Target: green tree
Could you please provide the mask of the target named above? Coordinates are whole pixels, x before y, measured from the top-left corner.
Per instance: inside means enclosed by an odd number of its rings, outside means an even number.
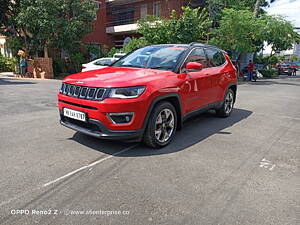
[[[211,24],[210,20],[208,18],[208,13],[204,10],[200,11],[200,9],[192,9],[188,7],[182,7],[183,13],[181,16],[177,16],[176,11],[173,11],[168,19],[150,16],[138,22],[139,26],[138,33],[142,35],[144,39],[142,41],[146,44],[177,43],[188,43],[198,41],[206,41],[209,28]]]
[[[145,46],[149,44],[148,43],[145,39],[146,38],[142,37],[140,38],[133,38],[128,44],[123,47],[123,51],[124,53],[128,53],[132,51]]]
[[[221,19],[222,15],[222,10],[225,9],[229,9],[229,8],[237,10],[249,10],[254,12],[254,15],[258,15],[263,13],[265,11],[261,8],[268,6],[268,1],[266,0],[207,0],[209,12],[209,16],[212,21],[213,21],[213,26],[218,28],[219,24],[219,20]]]
[[[285,60],[285,56],[278,56],[278,60],[280,61],[284,61]]]
[[[298,61],[298,57],[294,55],[293,54],[290,58],[290,60],[294,62]]]
[[[220,21],[220,26],[214,30],[214,37],[210,42],[224,49],[228,50],[232,52],[243,53],[247,53],[254,52],[259,49],[257,43],[261,40],[261,36],[262,24],[260,20],[256,19],[251,11],[247,10],[224,9],[222,12],[222,18]]]
[[[264,15],[264,16],[260,18],[260,19],[264,25],[261,32],[262,36],[262,40],[266,42],[267,44],[271,46],[272,51],[271,52],[271,56],[284,50],[292,49],[294,43],[296,42],[300,43],[300,35],[296,32],[294,30],[293,26],[290,22],[285,20],[284,18],[277,16],[270,16]]]
[[[6,16],[7,19],[3,27],[6,26],[6,33],[10,33],[13,38],[21,39],[25,48],[32,52],[39,50],[44,50],[46,58],[48,56],[48,47],[62,48],[70,52],[72,52],[79,49],[79,43],[81,38],[86,34],[90,32],[92,28],[90,23],[95,17],[94,2],[87,0],[17,0],[10,4],[10,16]]]

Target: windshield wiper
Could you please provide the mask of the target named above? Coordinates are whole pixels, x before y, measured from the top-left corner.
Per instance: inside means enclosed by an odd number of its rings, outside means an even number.
[[[120,65],[120,67],[127,67],[140,68],[144,68],[144,67],[137,65]]]
[[[173,67],[168,66],[170,67],[164,66],[158,66],[156,67],[149,67],[149,69],[167,69],[165,70],[173,69]]]

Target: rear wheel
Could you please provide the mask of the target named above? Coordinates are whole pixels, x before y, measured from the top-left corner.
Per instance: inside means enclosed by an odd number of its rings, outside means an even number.
[[[143,142],[148,146],[154,148],[160,148],[165,146],[168,145],[174,136],[176,131],[177,125],[177,116],[176,111],[174,107],[171,103],[167,102],[161,102],[155,107],[151,115],[150,116],[146,130],[143,138]]]
[[[230,116],[231,113],[233,109],[234,103],[234,95],[235,95],[232,89],[228,89],[226,93],[225,98],[223,102],[221,107],[215,111],[219,117],[226,117]]]

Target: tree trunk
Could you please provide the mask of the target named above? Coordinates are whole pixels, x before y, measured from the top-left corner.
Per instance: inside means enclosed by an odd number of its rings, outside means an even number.
[[[257,17],[258,17],[259,13],[261,0],[256,0],[255,6],[254,9],[254,16]]]
[[[45,58],[49,58],[48,53],[48,47],[46,46],[44,46],[44,56]]]

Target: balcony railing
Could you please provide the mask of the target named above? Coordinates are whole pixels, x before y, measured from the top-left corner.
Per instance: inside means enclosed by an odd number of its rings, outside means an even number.
[[[127,4],[139,2],[144,1],[142,0],[106,0],[106,3],[109,4],[118,4],[122,5],[123,4]]]

